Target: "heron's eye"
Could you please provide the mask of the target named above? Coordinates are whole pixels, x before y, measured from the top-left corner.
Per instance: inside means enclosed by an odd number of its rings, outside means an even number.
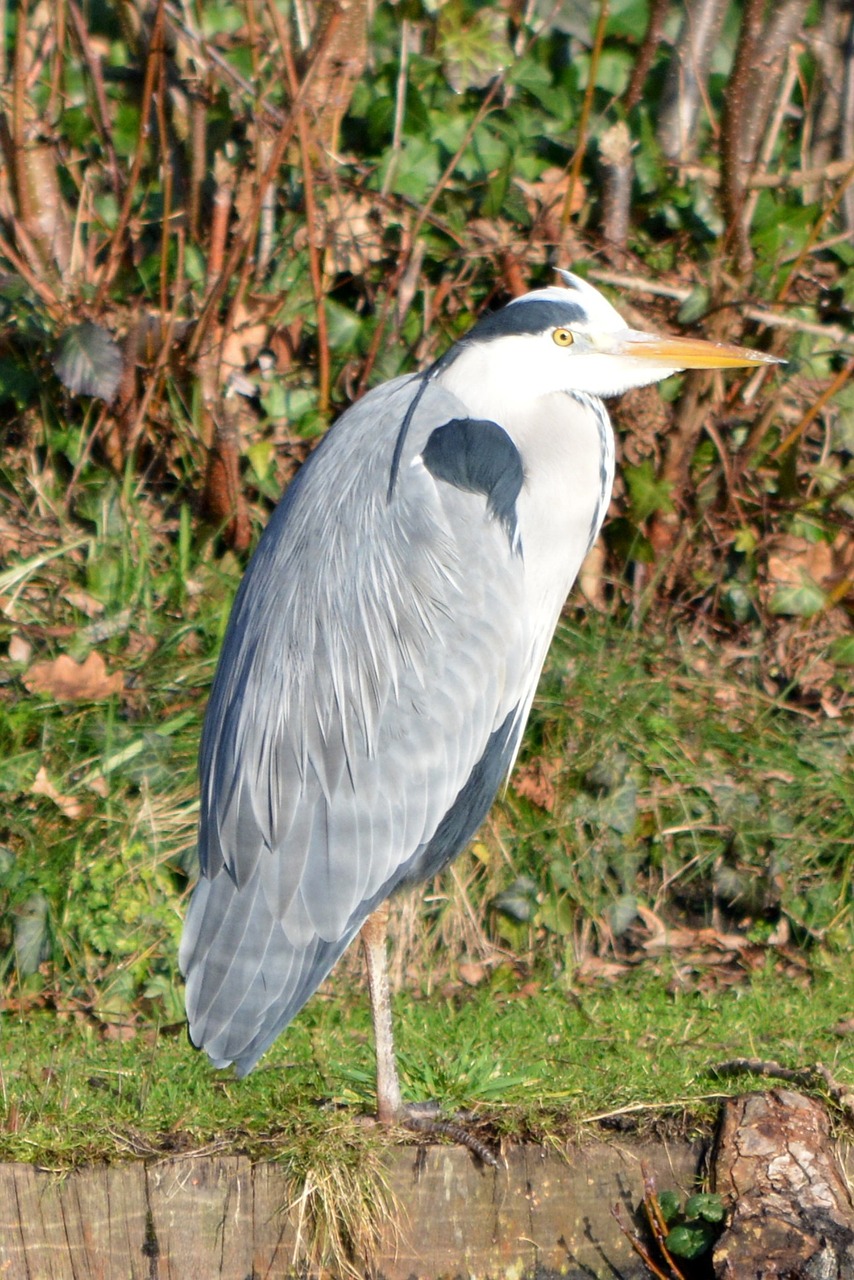
[[[559,347],[568,347],[572,345],[574,341],[574,335],[569,329],[563,328],[556,328],[552,333],[553,340]]]

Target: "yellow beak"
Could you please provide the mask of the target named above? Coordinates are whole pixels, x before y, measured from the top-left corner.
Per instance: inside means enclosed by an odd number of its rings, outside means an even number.
[[[619,335],[620,354],[650,362],[663,368],[676,369],[732,368],[786,363],[773,355],[724,343],[719,343],[698,339],[669,336],[660,336],[633,330],[628,330]]]

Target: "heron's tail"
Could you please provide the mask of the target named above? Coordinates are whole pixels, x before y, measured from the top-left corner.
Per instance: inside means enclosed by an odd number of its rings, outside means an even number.
[[[306,945],[293,946],[268,904],[257,874],[239,890],[224,869],[212,879],[203,876],[195,888],[186,919],[178,960],[186,981],[186,1005],[191,1041],[205,1051],[217,1068],[235,1064],[239,1076],[246,1075],[277,1036],[287,1026],[318,987],[357,932],[362,920],[356,920],[341,938],[328,941],[315,935]]]

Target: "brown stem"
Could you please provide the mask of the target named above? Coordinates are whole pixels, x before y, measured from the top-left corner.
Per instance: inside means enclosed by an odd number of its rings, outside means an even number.
[[[572,211],[574,193],[580,174],[586,149],[588,125],[595,92],[595,79],[603,45],[609,10],[609,0],[600,0],[599,14],[590,58],[588,79],[577,130],[576,147],[570,167],[568,186],[561,214],[560,223],[561,233],[567,228]]]
[[[66,15],[66,0],[57,0],[53,13],[53,61],[50,94],[45,114],[47,121],[53,121],[57,118],[63,87],[65,63]]]
[[[160,57],[157,66],[157,91],[155,100],[161,159],[163,204],[161,227],[160,282],[160,315],[165,316],[168,310],[169,288],[169,255],[173,186],[173,177],[166,112],[167,91],[165,58]]]
[[[223,269],[209,293],[188,347],[188,355],[191,359],[199,353],[215,317],[220,302],[229,282],[236,272],[250,245],[254,229],[257,225],[264,194],[279,168],[286,150],[298,125],[298,117],[314,73],[337,26],[338,14],[333,14],[327,26],[321,35],[311,63],[303,79],[296,99],[292,102],[290,113],[277,138],[269,163],[260,178],[250,207],[236,232]],[[236,293],[229,310],[229,319],[233,318],[240,296]]]
[[[144,157],[145,147],[149,131],[149,118],[156,79],[164,56],[163,34],[164,0],[157,0],[146,62],[140,110],[140,118],[136,149],[117,224],[110,241],[107,260],[96,296],[95,304],[96,310],[102,305],[115,277],[119,262],[125,248],[125,237]]]
[[[742,213],[750,155],[745,153],[746,138],[749,132],[749,92],[763,28],[765,0],[745,0],[734,64],[727,84],[721,134],[722,202],[727,225],[727,242],[735,248],[736,259],[742,273],[746,273],[750,264],[750,250],[742,220]]]
[[[200,236],[202,200],[202,191],[207,171],[207,102],[205,93],[198,91],[191,94],[190,109],[190,144],[191,148],[188,205],[188,218],[190,235],[193,241],[198,243]]]
[[[121,179],[117,156],[112,142],[112,126],[108,101],[103,77],[101,57],[93,48],[82,12],[74,0],[66,0],[74,29],[74,33],[90,75],[95,95],[97,110],[94,117],[96,129],[107,154],[114,192],[117,196],[122,189]]]
[[[625,111],[629,111],[641,100],[644,86],[656,52],[664,34],[664,23],[670,8],[670,0],[652,0],[645,35],[635,60],[631,76],[624,100]]]
[[[322,415],[328,413],[330,396],[331,366],[321,258],[315,238],[319,224],[312,165],[310,132],[307,124],[305,107],[301,107],[297,114],[297,126],[306,216],[309,268],[316,313],[318,362],[318,406]],[[299,85],[287,26],[277,13],[277,28],[292,100],[296,101],[299,96]]]

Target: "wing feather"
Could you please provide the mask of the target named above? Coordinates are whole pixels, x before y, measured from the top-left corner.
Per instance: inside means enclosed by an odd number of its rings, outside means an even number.
[[[345,414],[300,473],[271,520],[237,596],[211,698],[201,749],[202,801],[200,844],[203,877],[192,901],[182,953],[192,1038],[219,1063],[233,1061],[247,1071],[321,981],[371,909],[403,881],[429,847],[431,866],[443,857],[430,842],[466,787],[491,738],[528,692],[530,639],[525,623],[523,563],[481,495],[436,480],[417,459],[435,425],[465,414],[464,405],[438,387],[427,386],[412,416],[393,496],[387,500],[388,475],[399,426],[421,383],[406,379],[370,395]]]

